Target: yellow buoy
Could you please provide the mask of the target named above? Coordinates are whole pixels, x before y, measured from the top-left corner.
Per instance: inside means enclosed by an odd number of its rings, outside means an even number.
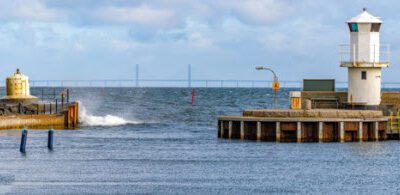
[[[19,69],[17,69],[16,73],[15,73],[9,77],[6,78],[6,88],[7,94],[5,97],[1,98],[3,101],[20,102],[24,102],[29,101],[27,102],[38,101],[37,97],[33,96],[30,95],[29,80],[29,78],[21,73]]]

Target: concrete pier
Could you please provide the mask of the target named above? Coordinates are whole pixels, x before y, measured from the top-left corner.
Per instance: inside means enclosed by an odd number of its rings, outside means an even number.
[[[380,111],[358,110],[334,110],[293,111],[287,110],[279,112],[274,112],[270,110],[258,111],[244,111],[242,116],[222,116],[218,118],[219,133],[218,134],[220,138],[264,141],[291,142],[343,142],[366,141],[387,140],[386,132],[387,117],[384,117]]]
[[[69,104],[69,107],[56,114],[14,114],[4,115],[0,116],[0,129],[19,129],[23,128],[36,129],[46,129],[50,128],[59,129],[73,129],[77,127],[78,123],[78,102],[73,102]]]

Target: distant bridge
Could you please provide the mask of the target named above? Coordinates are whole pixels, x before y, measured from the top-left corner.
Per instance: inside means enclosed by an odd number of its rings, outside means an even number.
[[[103,79],[81,80],[30,80],[31,87],[186,87],[190,88],[194,87],[215,88],[271,88],[272,84],[272,80],[231,80],[199,79],[192,79],[192,67],[189,63],[187,70],[187,79],[141,79],[139,72],[139,65],[136,64],[134,79]],[[280,86],[283,88],[303,88],[303,81],[280,81]],[[400,82],[387,82],[382,84],[382,88],[400,88]],[[337,81],[336,84],[336,88],[347,88],[347,82]],[[0,81],[0,87],[4,87],[5,83]]]
[[[95,80],[30,80],[30,86],[33,87],[187,87],[191,88],[195,87],[214,88],[271,88],[273,80],[196,80],[174,79],[146,79],[138,80],[120,79],[122,80],[114,79],[97,79]],[[280,81],[281,88],[303,88],[303,82],[301,81]],[[400,88],[400,82],[382,82],[382,88]],[[347,82],[336,82],[336,88],[347,88]],[[4,87],[5,83],[0,81],[0,87]]]
[[[152,79],[130,80],[116,80],[110,79],[112,80],[31,80],[29,84],[33,87],[194,87],[217,88],[221,88],[225,87],[236,88],[247,87],[245,88],[265,87],[269,87],[273,84],[271,80],[204,80],[171,79]],[[281,87],[302,87],[302,81],[281,81]]]

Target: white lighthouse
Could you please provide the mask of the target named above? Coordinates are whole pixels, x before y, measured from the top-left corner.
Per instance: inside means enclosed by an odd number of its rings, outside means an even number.
[[[346,45],[348,52],[340,52],[341,54],[340,67],[348,67],[348,101],[350,104],[364,106],[368,107],[373,106],[379,106],[381,99],[381,69],[389,66],[389,46],[382,47],[380,44],[380,29],[382,22],[379,17],[375,17],[368,13],[365,8],[361,14],[348,20],[347,22],[350,32],[350,45]],[[343,56],[347,54],[350,56]],[[342,59],[345,57],[348,59]]]

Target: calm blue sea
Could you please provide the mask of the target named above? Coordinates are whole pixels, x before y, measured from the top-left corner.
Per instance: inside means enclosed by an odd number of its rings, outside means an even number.
[[[195,106],[191,106],[191,89],[176,88],[72,88],[72,98],[81,101],[81,126],[78,130],[56,131],[54,151],[48,151],[46,147],[46,131],[33,130],[29,132],[26,156],[18,152],[21,130],[0,131],[0,193],[17,194],[179,194],[263,194],[267,193],[284,194],[292,193],[307,194],[342,194],[377,194],[400,193],[400,145],[399,141],[351,143],[283,143],[228,140],[217,139],[216,124],[216,116],[228,114],[240,114],[241,110],[252,108],[272,108],[273,98],[271,89],[223,89],[201,88],[196,91]],[[289,107],[288,93],[291,89],[284,89],[279,92],[279,107]]]

